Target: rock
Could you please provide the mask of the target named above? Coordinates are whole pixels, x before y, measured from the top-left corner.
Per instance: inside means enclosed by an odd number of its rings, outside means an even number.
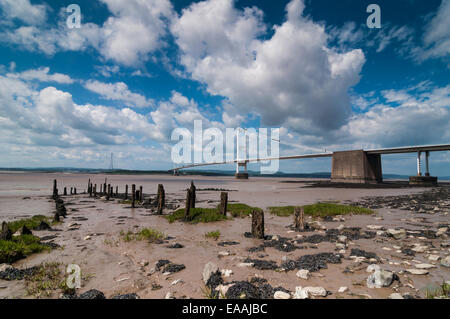
[[[449,267],[450,267],[450,256],[445,257],[447,258],[442,259],[440,264],[442,265],[440,266]]]
[[[302,279],[306,279],[305,280],[309,278],[309,271],[310,270],[303,269],[299,270],[296,274],[296,276]]]
[[[95,289],[92,289],[84,293],[79,295],[79,299],[106,299],[106,298],[102,292]]]
[[[342,243],[345,243],[347,241],[347,237],[342,235],[340,236],[338,236],[338,241]]]
[[[317,296],[326,297],[328,293],[327,290],[322,287],[306,287],[302,288],[306,291],[307,291],[308,295],[313,296]]]
[[[369,265],[366,269],[366,272],[371,273],[372,273],[376,271],[380,271],[381,270],[380,266],[375,264],[373,264]]]
[[[448,229],[447,227],[442,227],[444,228],[439,228],[437,232],[436,231],[436,236],[439,237],[445,234],[446,234],[446,233]]]
[[[220,295],[225,296],[228,291],[229,288],[233,286],[233,284],[224,285],[222,284],[220,285],[214,290],[219,291]]]
[[[32,233],[30,229],[24,225],[25,226],[23,226],[17,231],[13,235],[13,237],[15,237],[23,235],[32,235]]]
[[[345,244],[341,243],[336,243],[335,245],[337,249],[341,250],[346,248]]]
[[[440,256],[438,255],[429,255],[428,258],[429,261],[438,261],[440,258]]]
[[[406,231],[403,229],[396,230],[394,229],[388,229],[387,232],[388,236],[392,237],[397,240],[402,239],[406,237]]]
[[[134,293],[130,293],[130,294],[117,295],[112,297],[111,299],[139,299],[139,296],[138,295]]]
[[[418,253],[422,253],[426,251],[428,248],[429,247],[425,246],[419,244],[415,244],[415,248],[414,246],[411,250]]]
[[[309,294],[308,291],[304,290],[301,286],[299,286],[294,289],[296,289],[295,294],[294,293],[293,299],[307,299],[309,298]]]
[[[342,230],[346,227],[342,224],[340,224],[337,228],[337,230],[341,231]]]
[[[398,293],[393,293],[389,295],[388,299],[404,299],[402,295]]]
[[[274,294],[274,299],[289,299],[291,298],[290,294],[282,291],[276,291]]]
[[[246,267],[251,267],[255,264],[253,263],[239,263],[237,266],[241,268]]]
[[[169,292],[165,295],[165,299],[175,299],[174,295],[170,292]]]
[[[349,287],[343,286],[338,289],[338,293],[343,293],[347,291],[349,289],[347,288]]]
[[[228,269],[223,269],[220,271],[223,276],[226,277],[230,277],[233,273],[233,271]]]
[[[371,230],[380,230],[384,227],[381,225],[367,225],[366,227]]]
[[[211,276],[215,273],[219,271],[219,269],[217,265],[211,262],[208,262],[205,266],[202,274],[204,283],[206,285]]]
[[[9,269],[14,268],[10,265],[5,263],[4,264],[0,264],[0,272],[3,272]]]
[[[431,264],[423,263],[419,264],[416,264],[415,267],[419,269],[427,269],[436,268],[436,266]]]
[[[424,269],[406,269],[405,271],[411,274],[416,275],[427,275],[429,273],[428,270]]]
[[[9,228],[7,223],[6,222],[2,222],[2,226],[0,234],[0,240],[11,240],[12,236],[11,230]]]
[[[33,229],[37,230],[41,230],[39,231],[46,230],[51,230],[51,228],[49,224],[43,221],[41,221],[41,223],[35,228]]]
[[[367,286],[372,289],[374,288],[389,287],[396,278],[396,275],[392,272],[384,270],[378,269],[377,268],[367,279]]]
[[[219,256],[224,257],[224,256],[228,256],[231,254],[227,251],[220,251],[218,254]]]

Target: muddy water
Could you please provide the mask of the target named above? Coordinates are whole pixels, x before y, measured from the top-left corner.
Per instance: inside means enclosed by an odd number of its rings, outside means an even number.
[[[272,260],[281,265],[283,257],[294,260],[303,255],[335,251],[335,243],[325,242],[287,253],[269,247],[262,252],[249,253],[246,249],[260,245],[261,241],[243,237],[244,232],[249,231],[251,220],[247,218],[215,223],[194,225],[177,222],[170,225],[164,217],[151,215],[151,211],[141,208],[134,209],[116,202],[90,198],[84,194],[64,197],[68,210],[68,217],[58,228],[60,232],[36,231],[37,236],[58,235],[54,242],[64,247],[47,253],[37,254],[16,263],[15,267],[24,267],[50,261],[57,261],[66,265],[72,263],[79,264],[85,276],[80,292],[95,288],[104,292],[107,297],[122,293],[136,293],[143,298],[163,298],[170,291],[177,297],[202,298],[204,289],[202,278],[203,267],[209,261],[216,263],[221,269],[233,269],[233,275],[224,281],[246,280],[255,276],[265,277],[273,287],[280,286],[295,292],[295,286],[322,286],[333,293],[329,298],[357,298],[362,294],[369,295],[373,298],[386,298],[398,284],[394,283],[390,288],[370,289],[365,285],[367,263],[351,274],[342,273],[347,266],[356,266],[352,260],[344,258],[342,264],[329,264],[328,268],[312,274],[310,279],[304,280],[296,277],[296,271],[280,272],[238,266],[245,258]],[[122,191],[125,184],[143,185],[145,196],[154,196],[159,182],[165,185],[167,200],[185,199],[185,190],[193,178],[198,189],[213,188],[224,188],[229,190],[229,200],[262,207],[282,205],[302,205],[327,200],[339,201],[354,200],[367,196],[401,195],[424,190],[420,189],[361,189],[301,188],[302,184],[290,184],[280,182],[290,179],[254,178],[247,181],[238,181],[230,177],[199,177],[147,176],[64,174],[0,174],[0,220],[18,218],[23,215],[50,214],[55,204],[48,198],[53,179],[57,178],[60,191],[65,187],[77,187],[79,193],[85,189],[89,178],[98,185],[107,177],[110,184],[119,186]],[[374,216],[346,216],[343,222],[322,222],[326,228],[335,228],[342,224],[348,227],[365,227],[369,225],[382,225],[386,228],[403,227],[410,229],[421,229],[423,224],[435,228],[439,222],[448,222],[449,218],[445,211],[434,214],[412,214],[407,211],[379,209]],[[384,260],[380,267],[398,272],[406,268],[413,268],[414,260],[428,262],[425,254],[418,254],[413,258],[406,258],[392,247],[400,244],[394,240],[377,236],[375,240],[360,240],[350,243],[344,255],[348,258],[351,248],[359,248],[375,253]],[[424,295],[420,290],[430,284],[437,285],[450,278],[450,271],[436,263],[437,267],[425,276],[401,275],[401,283],[410,282],[416,289],[404,285],[397,288],[401,292]],[[126,242],[120,240],[120,231],[136,230],[143,227],[151,227],[159,230],[171,237],[168,243],[180,243],[186,247],[179,249],[166,248],[168,244],[150,244],[144,241]],[[301,234],[288,231],[292,219],[265,214],[266,234],[292,238]],[[0,297],[15,297],[26,298],[22,281],[10,282],[0,281]],[[151,270],[159,259],[167,259],[174,263],[186,265],[186,269],[168,276]],[[220,191],[197,191],[197,197],[200,207],[214,207],[219,200]],[[205,232],[220,230],[221,234],[219,241],[238,241],[239,245],[222,247],[217,245],[217,241],[205,238]],[[441,239],[425,241],[434,246],[433,253],[444,257],[449,254],[448,248],[440,248]],[[347,286],[353,295],[336,293],[340,286]],[[81,224],[78,230],[68,230],[68,225],[73,222]],[[414,223],[411,218],[426,217],[425,223]],[[407,238],[406,243],[424,242],[414,238]],[[227,251],[230,255],[219,258],[219,252]],[[410,262],[412,266],[407,266],[404,261]],[[172,285],[178,278],[182,281]],[[79,217],[88,218],[79,222]]]

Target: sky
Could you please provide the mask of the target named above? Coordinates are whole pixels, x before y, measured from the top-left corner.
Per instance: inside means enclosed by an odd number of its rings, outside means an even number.
[[[203,128],[280,128],[280,155],[308,154],[317,152],[417,145],[446,144],[450,143],[450,0],[343,0],[339,1],[317,0],[274,1],[270,0],[207,0],[203,1],[171,0],[66,0],[50,1],[28,0],[1,0],[0,5],[0,150],[0,167],[58,167],[109,168],[111,152],[116,168],[158,170],[176,167],[171,159],[172,133],[175,128],[186,128],[192,131],[194,120],[202,120]],[[382,156],[384,173],[414,175],[416,171],[416,154]],[[330,171],[330,159],[280,161],[280,171],[301,173]],[[431,153],[430,166],[432,175],[450,176],[450,152]],[[81,28],[68,28],[66,7],[77,3],[81,12]],[[369,28],[367,6],[373,2],[380,6],[382,28]],[[218,166],[213,169],[232,169],[232,166]]]

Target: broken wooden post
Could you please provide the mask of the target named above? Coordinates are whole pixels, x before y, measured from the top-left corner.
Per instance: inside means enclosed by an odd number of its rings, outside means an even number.
[[[159,184],[158,186],[157,199],[158,203],[157,210],[157,214],[161,215],[165,206],[165,193],[164,188],[162,184]]]
[[[219,213],[222,215],[226,216],[227,210],[228,197],[228,193],[226,192],[221,192],[220,204],[219,209]]]
[[[190,192],[191,197],[190,200],[190,206],[191,208],[195,208],[196,196],[196,188],[193,182],[194,181],[191,181]]]
[[[261,210],[254,210],[252,213],[252,234],[253,238],[262,239],[264,239],[264,212]]]
[[[96,197],[97,193],[97,184],[95,184],[94,187],[94,197]]]
[[[13,239],[12,238],[12,233],[7,223],[3,221],[2,224],[0,235],[0,240],[5,240],[5,241]]]
[[[126,183],[125,188],[125,199],[129,198],[128,197],[128,186]]]
[[[139,195],[139,201],[142,201],[143,199],[143,186],[140,186]]]
[[[64,190],[63,195],[66,196],[67,196],[67,187],[64,187]]]
[[[131,193],[132,199],[131,205],[132,203],[132,208],[135,208],[135,204],[136,194],[135,184],[132,184],[132,189]]]
[[[188,188],[186,198],[185,213],[185,217],[184,215],[185,220],[189,220],[191,205],[190,200],[191,202],[191,196],[192,196],[190,188],[189,190]]]
[[[109,190],[110,194],[109,192],[109,197],[113,197],[113,185],[112,187],[109,183]]]
[[[88,188],[89,196],[90,197],[92,197],[92,184],[90,184]]]
[[[115,196],[118,197],[118,186],[116,186],[116,192]]]
[[[75,186],[74,191],[74,195],[78,194],[77,193],[77,190]]]
[[[304,215],[304,211],[303,207],[295,207],[294,212],[294,227],[295,229],[303,231],[305,228]]]
[[[136,190],[136,194],[135,197],[137,201],[139,201],[140,195],[140,194],[139,190]]]
[[[57,185],[57,181],[58,180],[54,179],[53,184],[53,198],[56,198],[58,195]]]
[[[70,190],[70,195],[73,195],[73,187],[71,187]]]
[[[109,183],[107,186],[106,196],[106,200],[109,200],[110,194],[110,189],[111,187]]]
[[[103,194],[106,195],[108,190],[107,189],[106,179],[105,178],[105,183],[103,185]]]

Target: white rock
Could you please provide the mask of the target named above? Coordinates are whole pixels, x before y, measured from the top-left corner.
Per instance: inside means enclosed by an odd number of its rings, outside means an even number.
[[[309,271],[310,270],[303,269],[299,270],[296,274],[296,276],[302,279],[306,279],[305,280],[309,278]]]
[[[87,235],[85,238],[84,236],[84,240],[90,240],[91,238],[91,236]]]
[[[1,264],[0,265],[0,272],[6,271],[8,269],[13,268],[12,266],[5,263]]]
[[[389,271],[378,269],[373,272],[367,279],[367,284],[368,288],[374,288],[389,287],[392,283],[394,279],[394,273],[393,273]]]
[[[224,277],[230,277],[233,273],[233,271],[229,269],[223,269],[222,268],[221,273]]]
[[[204,283],[207,284],[208,280],[210,279],[211,275],[219,270],[217,265],[211,262],[208,262],[205,266],[202,274]]]
[[[388,235],[389,235],[398,240],[406,237],[406,231],[403,229],[395,230],[397,229],[388,229],[387,231]]]
[[[340,224],[337,228],[337,230],[341,231],[342,230],[346,227],[342,224]]]
[[[387,233],[384,231],[377,231],[376,234],[378,236],[383,236]]]
[[[239,263],[237,266],[242,268],[247,267],[251,267],[255,264],[253,263]]]
[[[381,225],[369,225],[365,227],[369,228],[367,229],[374,230],[380,230],[384,227]]]
[[[178,279],[174,281],[171,283],[172,286],[182,282],[182,279]]]
[[[419,244],[416,244],[415,247],[412,248],[412,250],[418,253],[422,253],[426,251],[428,247],[427,246],[423,246]]]
[[[392,251],[392,249],[388,247],[382,247],[383,250],[388,251]]]
[[[342,235],[340,236],[338,236],[338,241],[342,243],[345,243],[347,241],[347,237]]]
[[[436,231],[436,236],[438,236],[438,237],[443,235],[447,232],[448,228],[446,227],[442,227],[444,228],[439,228],[437,232]]]
[[[441,265],[445,267],[450,267],[450,256],[446,256],[448,257],[442,259],[441,261]]]
[[[282,291],[276,291],[274,294],[274,299],[289,299],[291,298],[290,294]]]
[[[405,271],[411,274],[416,275],[427,275],[429,273],[428,270],[424,269],[406,269]]]
[[[335,245],[337,249],[345,249],[346,248],[345,244],[341,243],[336,243]]]
[[[175,299],[173,294],[170,292],[169,292],[165,295],[165,299]]]
[[[303,289],[308,292],[309,295],[314,296],[319,296],[326,297],[327,295],[327,290],[322,287],[304,287]]]
[[[338,293],[343,293],[347,291],[349,289],[347,288],[349,287],[343,286],[338,289]]]
[[[221,283],[216,289],[221,295],[225,296],[229,288],[233,286],[235,284],[222,285]]]
[[[309,294],[308,291],[304,290],[301,286],[299,286],[294,289],[296,289],[295,293],[293,297],[295,299],[307,299],[309,298]]]
[[[278,235],[274,235],[273,237],[272,235],[272,240],[277,241],[279,240],[279,236]]]
[[[220,256],[228,256],[231,254],[227,251],[221,251],[217,254]]]
[[[423,263],[419,264],[416,264],[415,267],[419,269],[427,269],[436,268],[436,266],[431,264]]]
[[[402,295],[398,293],[393,293],[391,294],[390,294],[388,298],[391,299],[404,299]]]

